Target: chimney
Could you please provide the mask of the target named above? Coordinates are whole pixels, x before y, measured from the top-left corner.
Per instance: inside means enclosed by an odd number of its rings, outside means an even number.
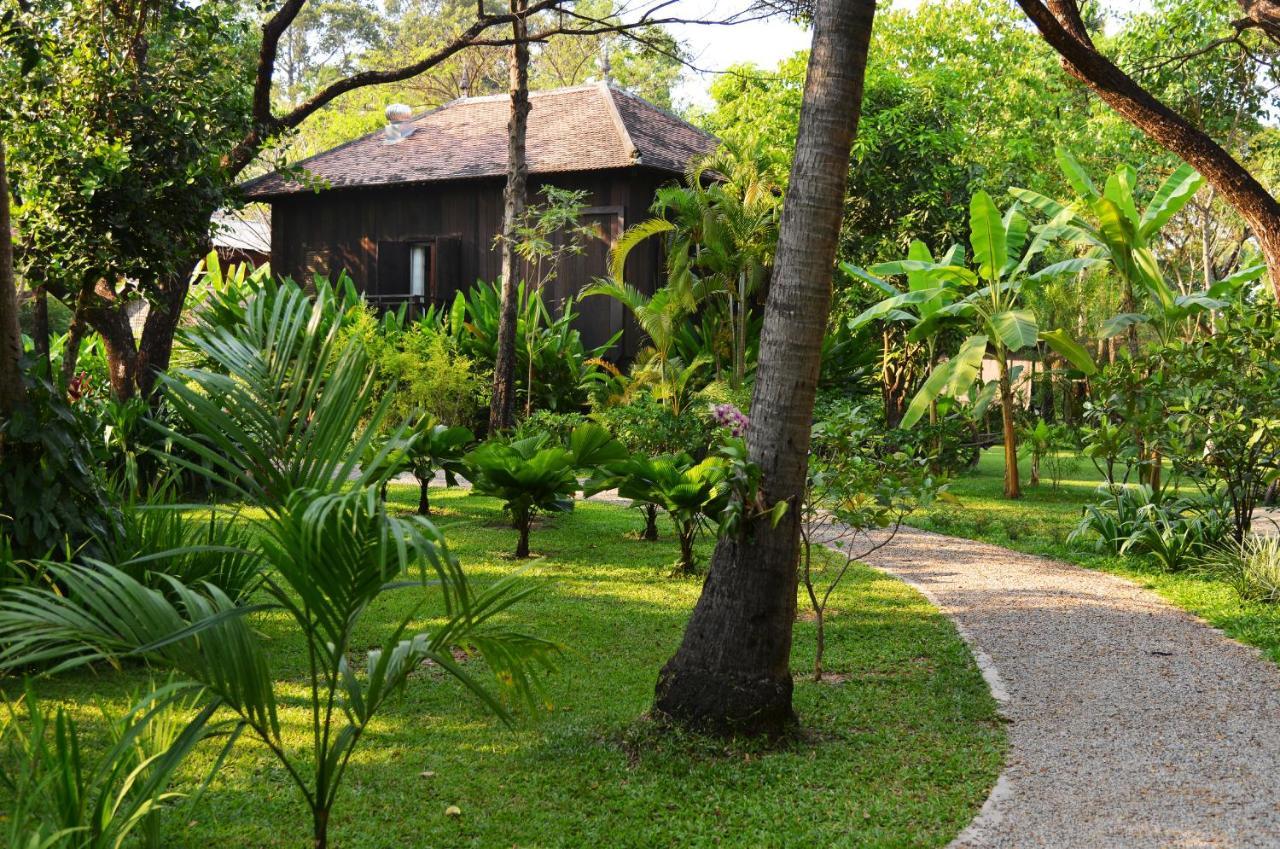
[[[470,98],[471,80],[469,69],[464,67],[459,83],[460,92],[463,99]]]

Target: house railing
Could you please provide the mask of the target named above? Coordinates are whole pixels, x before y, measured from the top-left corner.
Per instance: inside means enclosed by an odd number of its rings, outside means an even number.
[[[407,305],[406,314],[406,320],[415,320],[424,315],[429,304],[428,300],[425,296],[408,294],[364,294],[364,299],[380,314],[399,310],[402,305]]]

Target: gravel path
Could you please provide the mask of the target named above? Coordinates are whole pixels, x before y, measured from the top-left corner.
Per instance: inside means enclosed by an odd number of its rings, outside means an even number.
[[[995,847],[1112,847],[1132,849],[1151,847],[1280,847],[1280,670],[1253,648],[1243,646],[1136,585],[1113,576],[972,541],[904,528],[893,542],[866,560],[915,586],[954,619],[973,648],[1010,724],[1006,769],[979,817],[951,846],[968,849]]]

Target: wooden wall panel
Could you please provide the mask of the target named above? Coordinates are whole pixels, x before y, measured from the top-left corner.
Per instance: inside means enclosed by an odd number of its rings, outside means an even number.
[[[447,301],[458,288],[469,288],[476,280],[495,281],[500,271],[500,254],[494,242],[501,226],[504,180],[487,178],[473,181],[303,194],[278,199],[272,206],[272,263],[277,272],[305,282],[303,267],[307,254],[327,249],[332,273],[345,268],[362,290],[376,291],[379,242],[451,237],[450,261],[437,278],[437,294]],[[623,171],[557,175],[549,181],[560,187],[588,191],[587,203],[595,209],[591,218],[607,232],[608,243],[592,243],[584,255],[568,259],[548,296],[558,302],[607,272],[608,250],[624,229],[648,218],[656,187],[679,181],[676,176],[637,167]],[[619,355],[630,358],[644,339],[619,303],[595,297],[582,304],[579,326],[588,345],[602,341],[621,328],[625,332]],[[657,238],[631,252],[626,281],[648,294],[661,284],[662,262]],[[530,199],[535,203],[546,178],[530,180]]]

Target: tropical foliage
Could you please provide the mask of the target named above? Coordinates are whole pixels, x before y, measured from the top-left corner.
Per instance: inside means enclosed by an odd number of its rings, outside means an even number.
[[[162,590],[150,588],[122,568],[94,560],[91,569],[49,562],[44,567],[60,591],[31,587],[0,595],[0,666],[10,669],[40,665],[55,673],[105,659],[136,657],[207,693],[212,708],[223,707],[278,759],[310,810],[315,844],[326,846],[330,816],[355,748],[379,710],[427,660],[464,683],[501,717],[509,717],[509,702],[458,663],[454,650],[481,654],[503,689],[528,705],[536,704],[531,668],[548,666],[557,646],[490,621],[532,590],[507,580],[482,590],[473,588],[437,529],[421,517],[391,517],[378,497],[379,473],[359,466],[359,458],[382,430],[390,400],[375,400],[366,356],[358,344],[339,345],[341,314],[323,289],[314,299],[292,284],[266,285],[243,304],[221,303],[187,334],[188,342],[210,365],[163,378],[171,405],[192,435],[169,431],[169,437],[210,464],[198,469],[262,512],[253,522],[252,552],[261,563],[259,602],[244,607],[214,585],[165,577]],[[314,734],[300,751],[283,738],[270,656],[248,618],[264,608],[286,616],[306,641],[311,670],[306,684]],[[379,595],[393,587],[438,597],[445,617],[437,628],[416,633],[409,618],[389,630],[356,670],[350,659],[362,615]],[[220,320],[230,311],[243,317],[229,326]]]

